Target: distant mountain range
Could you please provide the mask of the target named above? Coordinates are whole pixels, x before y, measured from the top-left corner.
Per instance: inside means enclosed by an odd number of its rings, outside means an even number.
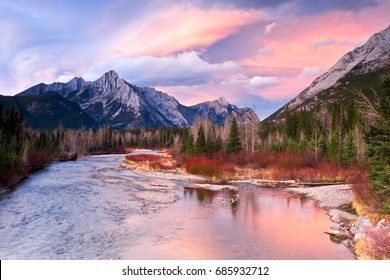
[[[344,55],[337,63],[326,72],[314,80],[311,85],[292,100],[265,120],[267,122],[278,122],[283,121],[286,112],[292,112],[303,109],[309,111],[319,104],[323,106],[336,102],[345,103],[350,102],[357,97],[353,91],[362,91],[368,93],[374,90],[380,90],[379,76],[390,68],[390,24],[386,29],[371,36],[365,44]]]
[[[192,125],[197,118],[211,118],[216,124],[223,125],[236,116],[239,122],[246,123],[259,122],[258,116],[249,108],[240,108],[228,102],[223,98],[213,101],[201,103],[193,106],[185,106],[179,103],[174,97],[150,87],[137,87],[120,78],[116,72],[111,70],[95,81],[89,82],[77,77],[66,83],[56,82],[48,85],[41,83],[22,92],[13,97],[5,96],[0,96],[0,101],[6,107],[14,106],[22,111],[26,123],[30,123],[34,128],[43,129],[52,129],[60,125],[71,128],[96,128],[102,126],[109,126],[115,129],[124,129],[129,130],[139,128],[175,127],[186,127]]]

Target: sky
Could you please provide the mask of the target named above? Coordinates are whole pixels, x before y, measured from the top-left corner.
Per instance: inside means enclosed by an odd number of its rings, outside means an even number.
[[[107,71],[114,70],[130,84],[153,87],[175,97],[181,104],[190,105],[216,99],[222,96],[235,105],[253,108],[261,119],[271,114],[305,89],[315,78],[335,64],[341,56],[366,42],[371,35],[384,29],[390,24],[390,0],[215,0],[146,0],[0,0],[0,95],[13,95],[38,83],[66,82],[76,76],[93,82]]]

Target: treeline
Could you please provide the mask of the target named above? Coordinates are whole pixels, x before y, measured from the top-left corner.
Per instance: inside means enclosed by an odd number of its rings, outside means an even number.
[[[316,161],[321,158],[326,158],[337,165],[347,166],[363,164],[365,160],[365,151],[364,132],[367,127],[366,121],[361,115],[357,104],[350,102],[344,106],[339,103],[334,103],[327,106],[317,104],[314,109],[291,112],[286,113],[284,122],[279,124],[269,123],[263,123],[260,136],[262,147],[274,151],[292,151],[300,153],[312,153]]]

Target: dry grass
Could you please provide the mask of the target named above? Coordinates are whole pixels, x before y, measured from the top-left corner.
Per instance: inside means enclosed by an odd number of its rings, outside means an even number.
[[[373,194],[372,189],[372,185],[367,177],[367,170],[361,169],[360,172],[355,173],[349,177],[348,181],[351,185],[353,189],[355,199],[353,204],[358,214],[366,217],[370,219],[375,223],[384,218],[390,221],[390,216],[382,214],[379,210],[380,208],[380,202],[378,198]]]
[[[365,237],[363,240],[359,240],[356,244],[356,254],[359,259],[372,260],[390,260],[390,233],[389,229],[377,228],[373,228],[365,233]]]
[[[177,168],[176,162],[169,153],[165,152],[154,154],[134,154],[126,155],[124,160],[128,168],[133,169],[137,169],[147,171],[172,170]]]
[[[383,214],[379,211],[380,207],[380,200],[372,193],[372,185],[367,177],[367,170],[361,169],[360,172],[357,172],[350,176],[348,181],[352,186],[354,193],[354,197],[355,197],[353,205],[358,214],[370,219],[376,224],[382,219],[390,220],[390,215]],[[365,239],[356,241],[356,254],[359,259],[390,259],[390,233],[389,229],[377,228],[373,228],[365,233]]]

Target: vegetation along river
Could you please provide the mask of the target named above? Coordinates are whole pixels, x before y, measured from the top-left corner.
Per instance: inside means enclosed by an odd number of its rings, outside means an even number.
[[[266,189],[247,184],[238,184],[239,191],[225,190],[216,192],[193,188],[194,183],[185,179],[159,178],[120,168],[123,155],[88,156],[73,162],[57,163],[32,175],[14,191],[0,197],[0,259],[353,259],[354,255],[343,245],[333,241],[324,233],[329,227],[330,221],[324,209],[316,208],[312,200],[306,199],[279,189]]]

